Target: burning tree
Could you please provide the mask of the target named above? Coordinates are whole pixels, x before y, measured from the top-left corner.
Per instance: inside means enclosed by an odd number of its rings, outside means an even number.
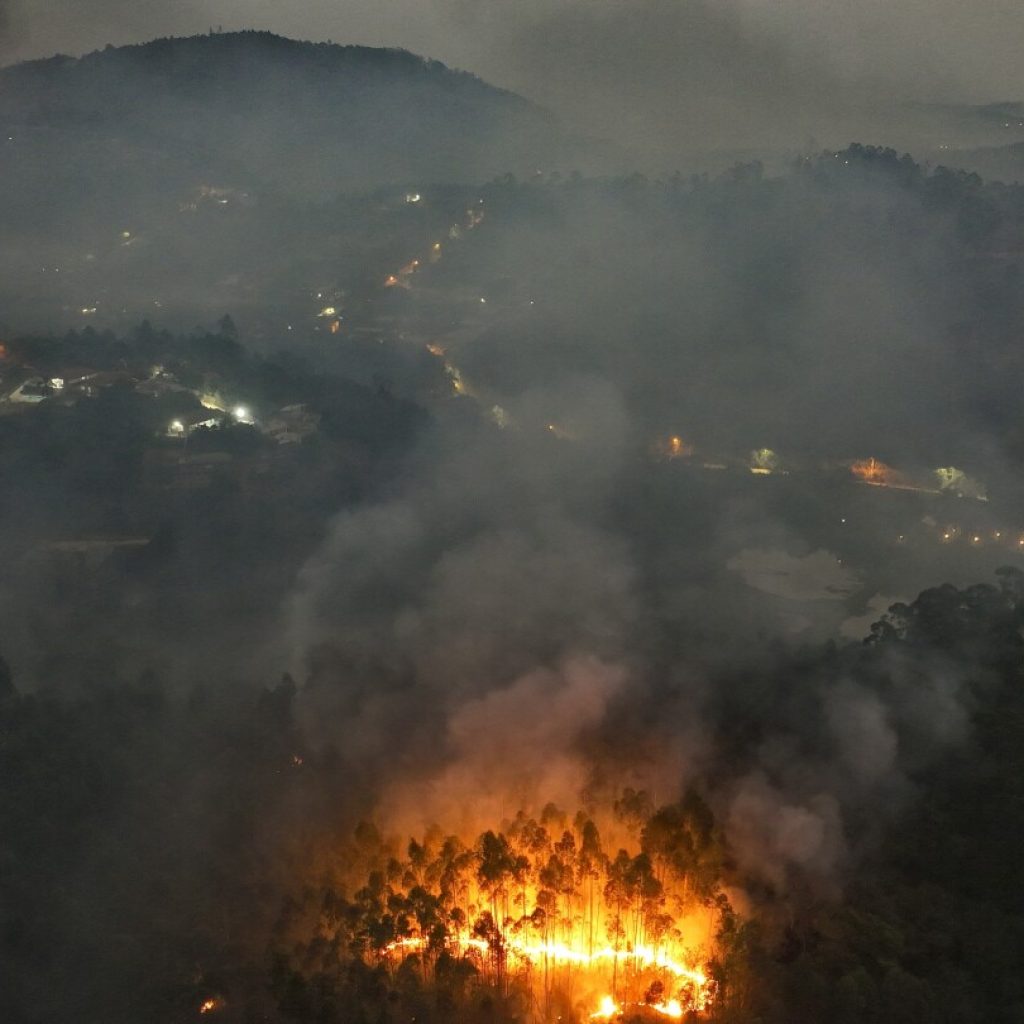
[[[471,842],[433,830],[404,848],[365,825],[342,855],[341,874],[348,884],[330,891],[315,925],[315,939],[300,944],[300,959],[332,976],[351,999],[366,1001],[357,982],[371,977],[386,990],[416,988],[417,998],[460,1012],[485,997],[534,1020],[606,1018],[647,1014],[678,1019],[701,1016],[713,1002],[715,985],[709,978],[710,938],[728,906],[720,887],[722,843],[711,812],[697,794],[689,793],[678,803],[654,809],[645,793],[627,790],[600,828],[593,815],[582,810],[570,820],[550,804],[538,818],[521,811],[499,829],[486,829]]]

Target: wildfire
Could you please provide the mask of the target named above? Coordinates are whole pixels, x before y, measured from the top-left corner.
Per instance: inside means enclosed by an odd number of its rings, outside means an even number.
[[[526,942],[510,936],[504,942],[504,951],[525,966],[531,966],[546,960],[558,966],[577,966],[587,969],[609,964],[627,965],[639,970],[655,969],[690,982],[699,989],[706,986],[708,979],[704,973],[690,968],[676,960],[665,951],[644,945],[633,948],[604,947],[590,952],[559,942]],[[492,948],[486,940],[468,937],[456,937],[448,944],[461,954],[490,952]],[[407,938],[392,942],[385,947],[385,953],[421,951],[427,947],[427,940],[420,938]],[[660,1005],[666,1008],[672,1006],[682,1007],[677,999]],[[698,1008],[704,1008],[703,1000]]]
[[[888,485],[893,482],[894,473],[891,467],[873,457],[868,459],[853,462],[850,467],[852,474],[863,482],[880,486]]]
[[[211,998],[206,1000],[200,1005],[199,1010],[200,1014],[207,1014],[220,1009],[223,1004],[221,1000],[216,998]]]
[[[601,1000],[598,1010],[591,1014],[591,1019],[600,1019],[609,1020],[618,1015],[621,1011],[612,996],[606,995]]]
[[[678,1000],[673,999],[666,1002],[654,1004],[650,1004],[652,1009],[666,1016],[677,1019],[682,1017],[684,1012],[682,1005]]]
[[[682,1005],[678,1000],[673,999],[666,1002],[647,1002],[628,1005],[644,1008],[675,1020],[681,1019],[685,1011]],[[625,1008],[617,1004],[613,997],[605,995],[602,999],[598,1010],[590,1015],[591,1019],[600,1020],[610,1020],[623,1014]]]
[[[728,912],[728,902],[718,886],[721,843],[710,811],[695,794],[655,811],[645,794],[628,791],[600,830],[591,815],[581,810],[572,818],[549,806],[538,820],[521,811],[499,831],[486,831],[469,843],[433,828],[422,841],[411,840],[403,857],[395,839],[385,840],[370,825],[357,835],[358,846],[349,856],[358,863],[349,898],[332,902],[333,942],[374,965],[386,964],[390,974],[411,959],[426,984],[443,963],[462,959],[480,984],[504,992],[531,993],[537,1007],[555,995],[574,1004],[583,1018],[611,1020],[633,1011],[677,1019],[709,1010],[716,990],[703,965],[711,958],[719,914]]]

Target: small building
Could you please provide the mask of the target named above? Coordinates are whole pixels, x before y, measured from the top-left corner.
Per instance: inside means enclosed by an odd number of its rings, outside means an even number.
[[[202,429],[216,429],[221,427],[227,418],[225,413],[204,408],[177,417],[168,424],[165,436],[177,438],[185,438],[197,430]]]

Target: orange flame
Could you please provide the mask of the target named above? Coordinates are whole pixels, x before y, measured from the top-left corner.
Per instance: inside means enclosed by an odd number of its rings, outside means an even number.
[[[863,482],[878,485],[885,485],[893,482],[895,474],[891,467],[873,457],[868,459],[853,462],[850,467],[852,474]]]

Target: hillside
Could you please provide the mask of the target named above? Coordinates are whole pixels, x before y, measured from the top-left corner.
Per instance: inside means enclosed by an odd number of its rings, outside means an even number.
[[[35,217],[37,204],[52,213],[55,198],[63,214],[80,199],[101,207],[107,202],[146,201],[156,192],[177,191],[204,182],[237,188],[271,188],[295,197],[324,198],[346,187],[422,181],[475,181],[510,171],[552,166],[572,157],[559,127],[548,114],[515,95],[490,86],[474,76],[399,50],[298,42],[258,31],[171,39],[99,51],[77,59],[59,56],[0,69],[0,125],[4,137],[0,165],[12,214]]]
[[[1024,142],[1016,142],[1005,146],[982,147],[968,150],[958,150],[942,155],[947,163],[972,171],[988,179],[1019,184],[1024,181]]]

